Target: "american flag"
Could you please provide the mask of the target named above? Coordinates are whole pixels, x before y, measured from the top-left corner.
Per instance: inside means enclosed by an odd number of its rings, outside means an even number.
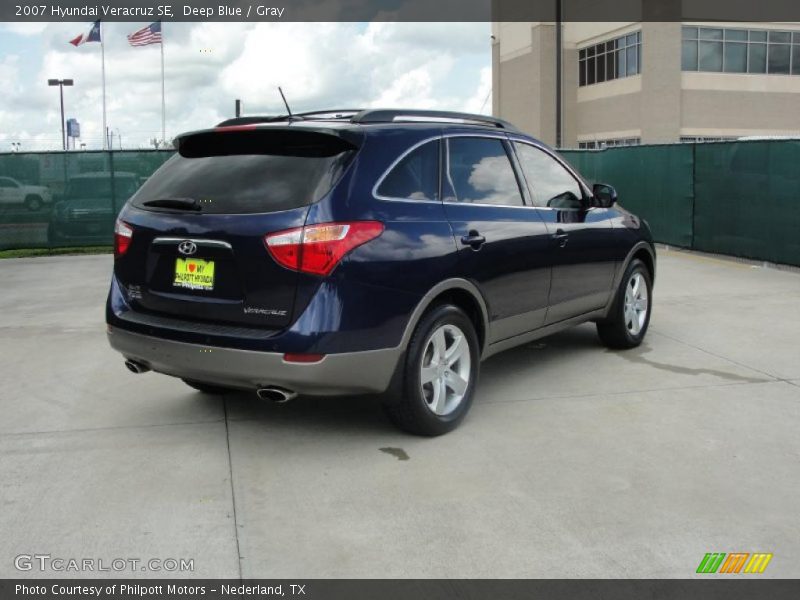
[[[148,26],[128,35],[127,38],[131,46],[143,46],[153,44],[162,43],[161,22],[154,22]]]

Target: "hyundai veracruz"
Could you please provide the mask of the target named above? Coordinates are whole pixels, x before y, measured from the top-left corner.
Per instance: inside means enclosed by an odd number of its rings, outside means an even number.
[[[177,151],[127,202],[116,221],[114,270],[107,305],[108,338],[133,373],[152,371],[177,377],[199,391],[251,390],[264,399],[282,402],[301,394],[326,396],[379,393],[389,416],[401,428],[420,435],[439,435],[455,428],[467,413],[475,395],[481,361],[498,352],[587,321],[595,322],[600,339],[612,349],[639,346],[649,326],[656,255],[648,225],[618,205],[613,187],[597,183],[590,189],[577,172],[552,150],[501,120],[479,115],[430,111],[361,110],[316,112],[284,117],[245,117],[224,122],[215,128],[181,135],[175,141]]]

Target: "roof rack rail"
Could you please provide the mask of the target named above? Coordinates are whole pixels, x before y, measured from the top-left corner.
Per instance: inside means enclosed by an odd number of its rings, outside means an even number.
[[[351,120],[356,123],[419,122],[446,122],[488,126],[517,132],[517,128],[505,120],[490,116],[477,114],[447,111],[407,109],[370,109],[359,112]]]
[[[287,115],[271,116],[261,115],[263,116],[248,116],[231,118],[223,121],[217,124],[216,127],[225,127],[241,125],[246,125],[279,121],[287,119]]]
[[[285,121],[300,120],[311,117],[321,117],[324,115],[331,115],[327,118],[334,119],[348,119],[364,110],[360,108],[354,109],[340,109],[318,110],[300,113],[287,114],[270,116],[264,115],[245,116],[228,119],[218,124],[217,127],[227,127],[232,126]]]
[[[318,110],[300,113],[295,113],[294,116],[304,117],[326,115],[336,115],[332,118],[348,118],[365,110],[362,108],[353,108],[351,109],[340,109]]]

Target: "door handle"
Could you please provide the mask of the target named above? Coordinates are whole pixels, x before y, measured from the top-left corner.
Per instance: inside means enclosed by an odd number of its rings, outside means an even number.
[[[569,234],[562,229],[557,229],[555,233],[552,236],[553,239],[557,241],[558,245],[563,248],[568,244]]]
[[[479,250],[486,241],[485,237],[479,234],[479,232],[475,230],[470,230],[466,236],[462,236],[461,239],[462,244],[470,246],[474,250]]]

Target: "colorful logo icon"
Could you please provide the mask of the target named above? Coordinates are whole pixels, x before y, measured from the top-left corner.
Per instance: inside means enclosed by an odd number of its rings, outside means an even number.
[[[696,571],[697,573],[708,574],[718,573],[723,574],[738,574],[741,572],[748,574],[758,574],[763,573],[773,556],[771,553],[706,553],[699,565]]]

